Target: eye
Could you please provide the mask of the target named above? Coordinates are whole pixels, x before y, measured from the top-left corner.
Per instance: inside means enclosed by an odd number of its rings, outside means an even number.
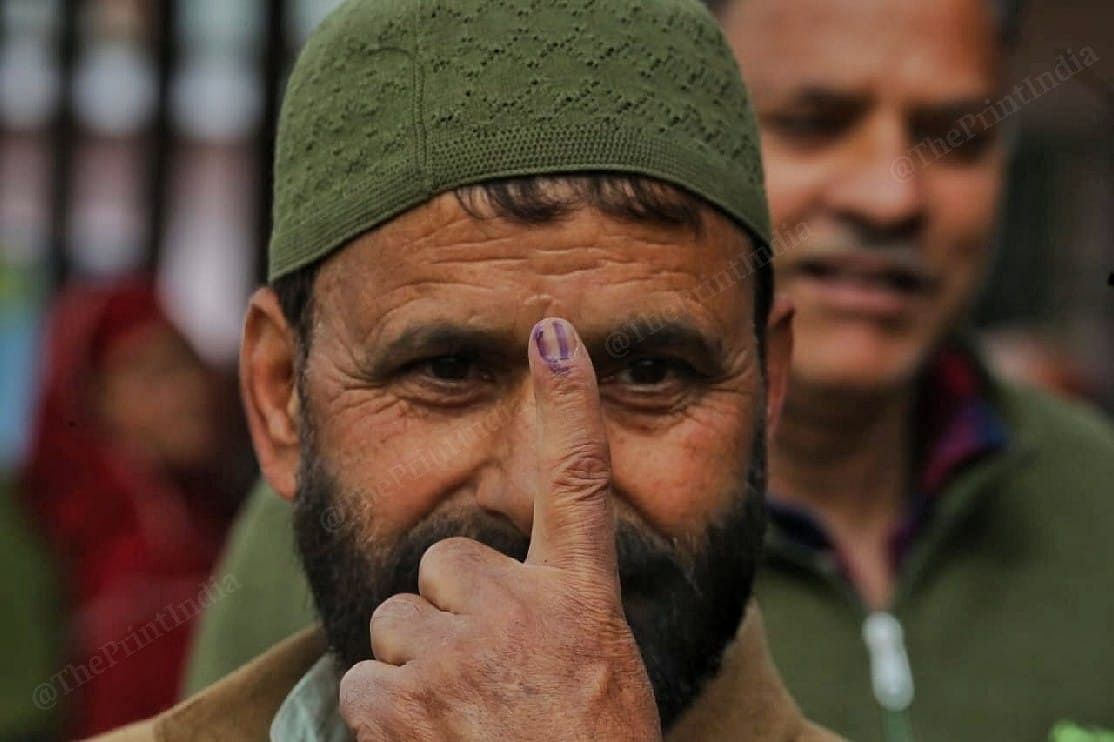
[[[662,359],[644,358],[633,361],[628,368],[619,373],[624,382],[636,385],[652,385],[659,384],[668,379],[673,369],[669,362]]]
[[[600,391],[602,399],[631,411],[652,414],[661,414],[685,405],[694,393],[698,393],[705,383],[706,377],[698,372],[687,362],[678,358],[662,357],[643,357],[630,360],[600,378]]]
[[[657,393],[668,392],[684,388],[698,379],[699,375],[690,364],[677,358],[657,357],[644,357],[631,360],[604,381],[624,386],[637,393]]]
[[[403,376],[426,384],[450,387],[479,382],[491,381],[493,374],[476,356],[468,354],[446,354],[412,362],[401,369]]]
[[[490,380],[491,374],[477,358],[466,354],[446,354],[413,361],[399,368],[396,376],[408,382],[420,382],[428,385],[455,386],[473,382]]]
[[[469,379],[469,372],[473,370],[474,364],[471,359],[461,356],[450,356],[439,356],[424,363],[431,377],[444,381],[462,381]]]
[[[477,357],[467,354],[447,354],[414,361],[400,368],[395,376],[395,383],[398,394],[416,403],[437,407],[469,404],[487,398],[493,391],[492,383],[495,379],[495,371]]]
[[[853,121],[853,116],[850,112],[838,110],[810,110],[779,113],[772,114],[767,119],[767,126],[785,138],[804,144],[817,144],[837,137],[846,131]]]
[[[975,164],[982,160],[983,156],[997,144],[1000,134],[999,127],[990,126],[976,115],[969,113],[962,115],[939,114],[915,116],[910,125],[910,136],[931,161],[938,161],[942,164],[960,165]]]

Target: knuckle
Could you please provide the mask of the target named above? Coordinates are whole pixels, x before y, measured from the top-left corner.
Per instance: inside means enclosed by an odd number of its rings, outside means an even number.
[[[587,494],[608,489],[611,479],[611,468],[608,454],[605,448],[593,442],[583,442],[573,446],[567,451],[565,456],[552,467],[552,482],[554,486],[562,489],[583,491]]]
[[[383,601],[373,612],[371,618],[372,627],[386,623],[412,621],[420,612],[419,597],[411,594],[396,594]]]
[[[367,661],[356,663],[341,679],[339,690],[339,698],[340,708],[347,713],[355,714],[362,716],[369,707],[377,702],[383,689],[374,669],[374,663]]]
[[[435,543],[428,547],[422,555],[419,561],[419,568],[418,572],[420,588],[444,573],[450,570],[450,565],[453,560],[451,544],[447,543],[447,539]]]
[[[399,739],[401,734],[421,726],[423,706],[420,692],[415,692],[412,682],[405,681],[396,676],[386,676],[375,662],[367,661],[357,664],[341,678],[338,697],[341,716],[360,742],[367,740],[390,740]],[[427,738],[420,735],[414,738]]]
[[[397,718],[396,706],[387,698],[369,700],[366,704],[355,706],[350,703],[346,705],[342,696],[340,714],[357,742],[376,742],[397,739],[398,730],[403,728]]]
[[[420,569],[431,569],[435,570],[445,568],[451,569],[456,565],[473,560],[476,542],[464,537],[450,537],[436,542],[426,549],[419,564]]]
[[[473,575],[489,571],[498,566],[502,556],[480,542],[468,537],[450,537],[432,544],[424,553],[419,564],[419,574],[420,582],[435,576],[448,577],[466,572]]]

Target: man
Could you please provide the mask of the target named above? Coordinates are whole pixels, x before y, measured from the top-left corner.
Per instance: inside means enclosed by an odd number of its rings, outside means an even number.
[[[203,694],[119,738],[317,739],[658,739],[829,739],[800,716],[765,655],[760,617],[746,606],[763,533],[764,431],[777,417],[791,342],[787,303],[771,304],[767,219],[756,133],[735,62],[714,20],[692,0],[591,2],[352,0],[330,17],[310,40],[291,77],[279,127],[270,280],[250,301],[241,354],[242,392],[262,473],[277,494],[294,503],[294,532],[330,653],[313,632],[293,638]],[[634,326],[646,331],[620,350],[611,341]]]
[[[760,125],[769,196],[776,227],[804,237],[774,259],[779,283],[796,305],[794,354],[784,418],[771,444],[771,520],[766,563],[755,588],[770,631],[772,655],[807,715],[856,740],[1044,740],[1062,719],[1110,727],[1114,722],[1114,548],[1114,433],[1091,412],[998,381],[958,332],[987,265],[1005,158],[1002,116],[1033,98],[1029,85],[1003,85],[1003,26],[1009,22],[988,0],[737,0],[720,4],[720,19],[747,81]]]
[[[717,9],[755,95],[773,215],[785,232],[804,237],[776,256],[779,278],[797,305],[797,334],[787,416],[773,442],[771,488],[777,503],[757,592],[765,610],[774,656],[806,713],[855,739],[1044,740],[1058,721],[1112,725],[1114,599],[1110,535],[1114,530],[1114,445],[1109,425],[1088,412],[994,380],[960,334],[964,312],[985,269],[1005,159],[1000,114],[1032,97],[1028,85],[1002,86],[1003,31],[1010,21],[987,0],[723,0]],[[248,636],[220,630],[223,616],[212,615],[199,650],[211,674]],[[283,607],[279,595],[259,602],[272,614],[298,611],[296,598]],[[280,503],[259,496],[259,507],[278,518]],[[240,553],[258,552],[265,544],[240,542]],[[246,561],[232,554],[227,568],[235,570]],[[234,597],[217,609],[233,613]]]

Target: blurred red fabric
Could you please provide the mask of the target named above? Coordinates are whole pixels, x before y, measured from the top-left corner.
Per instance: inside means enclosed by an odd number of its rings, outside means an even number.
[[[45,335],[45,355],[31,448],[20,489],[35,520],[59,560],[67,585],[71,611],[69,661],[56,683],[68,710],[67,737],[86,737],[159,712],[176,701],[181,672],[205,582],[218,555],[228,521],[212,506],[216,499],[199,476],[189,485],[114,445],[89,408],[89,387],[108,351],[133,337],[136,329],[157,323],[177,333],[161,306],[152,283],[133,279],[106,286],[73,288],[61,294],[51,313]]]

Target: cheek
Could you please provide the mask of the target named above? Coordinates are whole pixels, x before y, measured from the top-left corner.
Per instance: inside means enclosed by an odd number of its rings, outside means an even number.
[[[680,537],[701,531],[745,485],[753,443],[755,406],[747,399],[744,404],[724,398],[719,404],[713,403],[687,414],[666,431],[644,432],[607,425],[615,489],[658,532],[669,537]]]
[[[990,256],[991,242],[1000,195],[1000,177],[998,167],[989,165],[982,168],[940,173],[933,181],[931,193],[933,212],[932,238],[926,242],[932,254],[928,256],[940,269],[946,281],[945,300],[949,312],[957,310],[968,301]]]
[[[928,187],[934,231],[937,231],[938,241],[950,251],[959,254],[982,251],[989,240],[994,226],[1001,190],[1000,172],[997,166],[988,165],[981,168],[939,172]]]
[[[120,374],[106,386],[103,407],[103,414],[112,427],[126,435],[144,437],[159,434],[161,429],[166,427],[166,417],[162,403],[159,386],[140,375],[132,374]]]
[[[358,511],[367,513],[365,532],[369,538],[398,534],[414,526],[465,484],[474,469],[475,453],[481,443],[476,431],[485,429],[482,422],[472,415],[433,419],[410,414],[403,403],[368,392],[351,392],[336,399],[332,414],[326,413],[318,424],[318,451],[328,458],[328,468],[343,491],[364,501]]]
[[[805,220],[816,197],[822,190],[827,174],[827,168],[819,158],[792,153],[773,143],[764,143],[762,148],[768,200],[774,224],[780,226],[793,225]]]

